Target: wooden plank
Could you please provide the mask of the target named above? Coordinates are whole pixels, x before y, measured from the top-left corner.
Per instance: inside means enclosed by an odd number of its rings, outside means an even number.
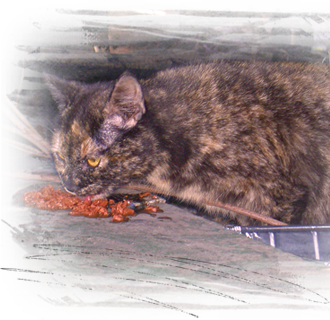
[[[92,51],[55,48],[24,46],[25,59],[24,78],[22,86],[22,91],[38,91],[44,89],[42,82],[42,71],[45,70],[54,74],[68,78],[84,81],[97,81],[109,79],[115,79],[127,69],[142,78],[147,77],[157,71],[179,65],[190,60],[204,60],[206,57],[200,54],[188,51],[176,50],[170,53],[141,53],[122,55],[118,55],[107,53],[96,53]],[[1,79],[2,87],[7,91],[13,91],[17,90],[20,80],[22,71],[22,52],[20,46],[11,44],[1,43]]]
[[[164,220],[142,214],[131,218],[129,222],[120,224],[110,223],[110,219],[93,219],[69,216],[67,211],[50,212],[14,206],[3,218],[7,227],[11,229],[16,243],[20,243],[26,253],[9,268],[3,268],[1,272],[14,275],[20,279],[25,279],[25,283],[31,295],[39,296],[55,305],[88,306],[105,306],[115,308],[125,308],[135,313],[142,308],[150,311],[156,308],[165,312],[170,311],[173,316],[202,317],[210,307],[212,316],[220,316],[224,309],[232,310],[258,311],[261,305],[263,309],[286,309],[295,306],[305,310],[310,309],[326,310],[330,304],[328,286],[330,279],[328,269],[324,264],[304,260],[225,229],[220,225],[169,204],[162,204],[163,213],[157,215],[164,215],[173,218]],[[16,286],[22,285],[16,280]]]

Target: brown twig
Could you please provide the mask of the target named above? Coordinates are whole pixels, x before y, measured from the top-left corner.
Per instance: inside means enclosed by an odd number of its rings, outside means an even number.
[[[204,204],[211,206],[218,207],[224,209],[243,215],[254,219],[268,224],[274,226],[283,226],[287,225],[287,224],[277,220],[260,214],[255,212],[231,205],[223,203],[219,201],[205,201]],[[125,188],[132,189],[143,191],[147,191],[153,193],[158,193],[162,194],[162,193],[151,187],[142,185],[129,185]],[[167,194],[169,196],[176,197],[175,195]]]
[[[204,203],[211,206],[221,207],[220,208],[228,210],[254,219],[268,224],[274,226],[283,226],[287,225],[287,224],[280,221],[260,214],[243,208],[223,203],[219,201],[208,201]]]

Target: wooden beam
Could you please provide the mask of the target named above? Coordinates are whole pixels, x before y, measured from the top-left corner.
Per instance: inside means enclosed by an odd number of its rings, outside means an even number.
[[[107,53],[96,53],[92,51],[42,47],[24,46],[25,58],[25,63],[24,78],[22,86],[22,91],[41,91],[45,89],[42,82],[42,71],[45,70],[56,75],[71,79],[83,81],[97,81],[117,79],[125,70],[129,70],[137,76],[143,78],[150,76],[157,71],[176,66],[181,64],[190,60],[204,60],[205,56],[189,51],[177,50],[170,53],[139,53],[122,55],[118,55]],[[16,91],[19,85],[22,69],[22,54],[20,46],[11,44],[1,43],[1,85],[7,92],[12,91]]]

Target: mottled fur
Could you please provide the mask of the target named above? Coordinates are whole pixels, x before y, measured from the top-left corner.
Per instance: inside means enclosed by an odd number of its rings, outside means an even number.
[[[330,74],[328,66],[298,63],[241,62],[220,62],[165,70],[146,80],[139,81],[128,73],[124,73],[116,82],[85,84],[48,77],[47,81],[61,114],[61,128],[54,134],[53,145],[55,165],[67,189],[78,195],[107,196],[117,188],[129,183],[141,183],[153,185],[165,193],[174,194],[183,199],[201,206],[203,200],[218,200],[246,208],[291,224],[323,224],[330,221]],[[86,161],[90,158],[101,158],[98,167],[90,167]],[[255,223],[242,216],[237,219],[240,224]]]

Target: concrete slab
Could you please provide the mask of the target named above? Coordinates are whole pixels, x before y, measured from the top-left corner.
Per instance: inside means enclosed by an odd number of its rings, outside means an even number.
[[[110,223],[110,219],[93,219],[69,216],[67,211],[44,211],[25,207],[22,198],[24,192],[38,189],[50,183],[1,178],[1,213],[2,217],[1,254],[2,273],[10,295],[14,298],[15,304],[29,314],[37,315],[38,319],[179,319],[198,317],[323,317],[329,316],[330,305],[330,269],[322,265],[314,264],[227,230],[216,223],[194,215],[186,210],[169,204],[162,204],[163,214],[173,219],[162,220],[143,214],[134,217],[127,223],[118,224]],[[50,160],[35,157],[2,146],[1,159],[2,170],[54,174]],[[52,183],[56,189],[59,184]]]

